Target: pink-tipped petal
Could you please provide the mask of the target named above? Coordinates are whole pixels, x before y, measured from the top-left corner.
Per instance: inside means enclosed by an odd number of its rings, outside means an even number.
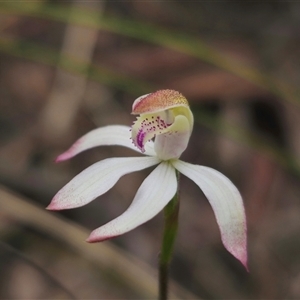
[[[159,159],[152,157],[127,157],[125,158],[109,158],[96,163],[83,171],[75,177],[55,195],[47,209],[52,210],[60,210],[74,208],[85,205],[106,192],[115,185],[119,178],[126,174],[147,168],[159,163]]]
[[[218,224],[220,229],[222,241],[227,250],[234,256],[247,268],[247,248],[246,225],[246,220],[243,201],[239,192],[230,180],[218,171],[207,167],[191,164],[177,160],[173,162],[174,167],[180,172],[196,183],[201,189],[206,196],[210,203],[214,212]]]
[[[131,128],[127,126],[117,125],[112,125],[95,129],[89,132],[76,141],[69,149],[57,157],[55,161],[58,162],[64,161],[71,158],[80,153],[88,149],[99,146],[117,145],[126,147],[138,152],[140,151],[133,143],[131,137]],[[153,142],[151,141],[146,145],[144,154],[152,156],[155,156],[155,152],[153,149]]]
[[[126,211],[122,215],[93,231],[87,240],[89,242],[98,242],[117,236],[121,235],[135,228],[151,219],[161,211],[172,198],[175,194],[177,189],[177,182],[174,167],[166,162],[162,162],[144,181],[140,187],[132,203]]]

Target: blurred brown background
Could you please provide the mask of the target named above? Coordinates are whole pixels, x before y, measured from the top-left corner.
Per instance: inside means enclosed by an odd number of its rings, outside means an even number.
[[[215,168],[225,174],[237,185],[244,199],[248,221],[249,273],[222,247],[219,232],[211,208],[199,188],[182,176],[180,226],[171,270],[173,299],[300,299],[300,135],[299,131],[300,103],[299,91],[300,75],[300,2],[263,1],[257,2],[233,1],[41,1],[36,2],[4,1],[0,3],[0,119],[0,299],[154,299],[156,294],[156,269],[162,233],[162,214],[135,230],[114,240],[91,246],[84,241],[89,232],[122,213],[131,202],[137,189],[150,170],[124,176],[109,192],[87,206],[59,213],[44,210],[56,192],[75,175],[93,163],[107,157],[137,155],[131,151],[118,147],[103,147],[87,151],[67,162],[56,164],[52,161],[79,137],[93,128],[110,124],[132,125],[131,105],[138,96],[160,89],[174,89],[183,93],[190,102],[196,121],[189,147],[182,156],[183,160]]]

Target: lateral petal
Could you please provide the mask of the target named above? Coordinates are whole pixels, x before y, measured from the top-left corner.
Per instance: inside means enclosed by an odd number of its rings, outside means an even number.
[[[117,125],[112,125],[108,126],[102,127],[92,130],[77,140],[68,150],[61,154],[56,158],[56,162],[60,162],[69,159],[82,152],[88,149],[99,146],[117,145],[126,147],[138,152],[141,153],[141,152],[133,143],[131,137],[131,128],[127,126]],[[145,146],[145,150],[144,154],[152,156],[155,156],[154,146],[152,140]]]
[[[219,172],[211,168],[197,165],[194,165],[177,160],[172,162],[175,168],[180,172],[189,178],[197,184],[203,192],[209,201],[216,217],[217,222],[219,226],[223,243],[227,250],[240,261],[247,269],[247,251],[246,228],[246,220],[243,201],[239,192],[237,189],[229,179]]]
[[[106,192],[115,185],[119,178],[126,174],[147,168],[159,163],[159,159],[155,157],[127,157],[125,158],[111,158],[103,160],[94,164],[83,171],[75,177],[67,184],[55,195],[47,209],[54,210],[61,210],[79,207],[85,205]]]
[[[177,188],[177,181],[175,173],[175,170],[172,165],[167,162],[162,162],[144,181],[140,187],[132,203],[126,211],[122,215],[93,231],[87,240],[89,242],[98,242],[118,236],[127,232],[135,228],[151,219],[161,211],[173,197],[175,195]]]

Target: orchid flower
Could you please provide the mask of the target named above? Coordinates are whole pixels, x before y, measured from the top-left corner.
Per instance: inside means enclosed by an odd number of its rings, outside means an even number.
[[[166,206],[176,193],[178,185],[176,174],[176,170],[195,182],[203,192],[211,205],[220,229],[222,241],[227,250],[247,267],[246,230],[246,221],[243,203],[240,193],[230,180],[219,172],[211,168],[192,164],[179,160],[179,158],[187,146],[193,129],[193,116],[186,98],[178,92],[173,90],[162,90],[139,97],[133,102],[132,114],[139,115],[131,128],[126,126],[119,125],[107,126],[93,130],[85,135],[72,145],[70,149],[57,157],[56,162],[64,161],[78,154],[83,151],[97,146],[110,145],[116,145],[123,146],[144,154],[142,157],[109,158],[96,163],[86,169],[75,177],[56,194],[47,209],[58,210],[76,208],[87,204],[113,187],[123,175],[153,166],[158,165],[142,183],[128,209],[118,217],[93,231],[87,240],[89,242],[100,242],[123,234],[148,221],[156,215]]]

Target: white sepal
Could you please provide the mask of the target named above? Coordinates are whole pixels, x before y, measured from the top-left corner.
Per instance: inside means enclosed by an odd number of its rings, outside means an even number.
[[[93,231],[87,241],[90,242],[99,242],[125,233],[135,228],[151,219],[161,211],[173,197],[175,195],[177,188],[177,181],[175,171],[172,165],[166,162],[162,162],[144,181],[140,187],[132,203],[126,211],[122,215]]]
[[[219,226],[223,243],[227,250],[243,263],[243,264],[247,269],[247,251],[246,228],[246,220],[243,201],[239,192],[230,180],[221,173],[211,168],[187,163],[177,160],[172,162],[176,169],[196,183],[201,189],[209,201],[216,217],[217,222]]]
[[[111,125],[95,129],[89,132],[76,141],[69,149],[57,157],[56,162],[67,160],[84,151],[95,147],[100,146],[117,145],[126,147],[138,152],[141,153],[141,152],[133,143],[131,137],[131,128],[127,126],[117,125]],[[155,156],[154,146],[152,141],[149,141],[145,147],[145,151],[144,154],[152,156]]]
[[[54,210],[59,210],[79,207],[85,205],[106,192],[113,187],[116,183],[123,175],[144,169],[159,163],[159,159],[155,157],[127,157],[125,158],[111,158],[103,160],[94,164],[83,171],[75,177],[67,184],[55,195],[47,209]]]

